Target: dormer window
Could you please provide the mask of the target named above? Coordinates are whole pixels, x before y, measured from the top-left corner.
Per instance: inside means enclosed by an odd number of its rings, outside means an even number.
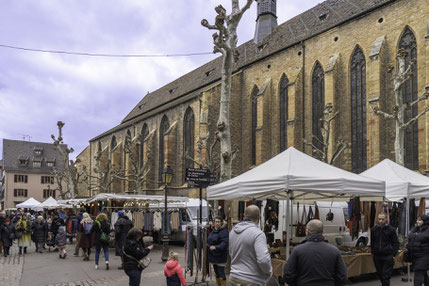
[[[213,70],[210,70],[205,73],[207,77],[211,75],[215,70],[216,69],[211,69]]]
[[[176,90],[178,88],[172,88],[174,89],[170,89],[169,92],[171,94],[173,94]]]
[[[323,13],[319,15],[319,20],[322,21],[326,20],[327,16],[327,13]]]
[[[46,159],[46,166],[49,167],[54,167],[55,165],[55,159]]]
[[[37,156],[41,156],[43,152],[43,147],[39,147],[38,146],[34,147],[34,155]]]
[[[18,159],[19,165],[22,166],[26,166],[28,163],[28,158],[29,160],[28,156],[19,156]]]
[[[41,166],[41,161],[33,161],[33,167],[38,168],[42,167]]]

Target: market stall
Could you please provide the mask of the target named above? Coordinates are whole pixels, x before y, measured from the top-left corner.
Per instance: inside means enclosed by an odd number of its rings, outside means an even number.
[[[45,209],[54,209],[59,208],[62,206],[52,197],[50,197],[43,202],[38,205],[38,207]]]
[[[376,179],[369,178],[346,171],[324,163],[305,154],[292,147],[264,163],[234,178],[219,184],[207,188],[207,198],[213,200],[252,200],[271,199],[282,200],[287,199],[288,206],[285,214],[287,230],[285,257],[288,258],[292,230],[291,217],[292,212],[291,201],[319,201],[323,200],[336,201],[345,201],[359,196],[361,200],[383,200],[385,193],[385,183]]]
[[[41,205],[39,204],[41,203],[32,197],[21,203],[16,205],[16,208],[26,209],[30,209],[35,211],[39,211],[44,210],[38,206]]]

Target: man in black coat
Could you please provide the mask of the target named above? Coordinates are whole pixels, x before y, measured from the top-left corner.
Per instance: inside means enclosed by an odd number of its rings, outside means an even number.
[[[133,228],[133,224],[131,220],[124,214],[124,211],[118,211],[119,218],[115,224],[114,226],[115,230],[115,232],[116,255],[121,257],[122,265],[117,269],[123,269],[124,261],[124,259],[122,249],[124,245],[129,230]]]
[[[390,279],[393,271],[394,265],[394,259],[399,249],[399,242],[397,234],[395,228],[391,226],[386,223],[386,214],[380,213],[377,218],[378,224],[371,229],[371,251],[373,256],[373,260],[376,270],[378,276],[383,286],[390,286]]]
[[[31,229],[32,229],[32,233],[33,241],[35,242],[36,246],[36,252],[42,253],[43,251],[43,247],[45,244],[47,239],[48,233],[48,227],[47,223],[43,220],[43,216],[38,216],[36,222],[32,224]]]
[[[340,252],[336,247],[324,242],[323,231],[323,224],[320,220],[314,219],[307,224],[306,232],[307,236],[306,241],[294,248],[284,268],[284,278],[286,283],[290,286],[333,286],[344,285],[347,281],[347,269]]]

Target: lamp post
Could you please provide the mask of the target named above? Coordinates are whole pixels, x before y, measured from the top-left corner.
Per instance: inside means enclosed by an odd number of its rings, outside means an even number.
[[[169,243],[168,226],[167,221],[168,217],[167,200],[167,186],[172,182],[174,175],[173,170],[167,164],[167,166],[162,172],[162,181],[164,185],[165,202],[164,203],[164,226],[163,239],[162,237],[163,243],[163,247],[162,258],[161,256],[162,261],[166,261],[168,260],[169,252]]]

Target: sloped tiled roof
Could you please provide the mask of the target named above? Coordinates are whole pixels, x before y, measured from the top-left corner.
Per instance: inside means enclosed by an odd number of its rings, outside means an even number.
[[[57,170],[64,170],[64,160],[54,144],[48,143],[35,142],[16,140],[3,139],[3,164],[5,172],[14,172],[37,173],[51,173],[52,168],[46,166],[46,163],[42,163],[42,167],[33,167],[33,161],[39,162],[48,161],[55,161]],[[39,156],[35,155],[35,147],[42,147],[44,152]],[[24,165],[20,165],[19,159],[26,159],[29,161]],[[64,150],[68,145],[62,144]]]
[[[327,0],[278,26],[271,35],[267,36],[264,40],[256,44],[251,40],[243,44],[237,48],[240,54],[240,58],[235,67],[236,71],[270,55],[297,44],[304,40],[315,36],[334,27],[387,4],[398,0]],[[130,121],[141,115],[146,113],[164,104],[168,103],[220,80],[220,69],[222,57],[219,57],[173,81],[153,92],[146,95],[131,111],[122,121],[121,124],[98,136],[91,141],[118,130],[125,125],[129,125]]]

